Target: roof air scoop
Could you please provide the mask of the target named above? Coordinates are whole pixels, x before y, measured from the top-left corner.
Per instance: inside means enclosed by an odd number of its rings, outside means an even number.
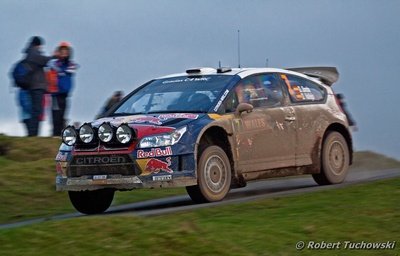
[[[187,69],[186,72],[187,74],[192,75],[200,75],[205,74],[216,73],[216,69],[212,68],[194,68],[190,69]]]
[[[217,69],[217,73],[226,73],[231,71],[233,70],[229,67],[221,67]]]

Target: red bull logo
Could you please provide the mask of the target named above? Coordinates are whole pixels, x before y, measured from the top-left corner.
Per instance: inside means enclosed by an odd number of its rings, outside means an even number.
[[[137,153],[137,158],[149,158],[156,157],[169,156],[173,154],[172,151],[171,147],[166,147],[165,149],[157,148],[152,148],[151,151],[138,150]]]
[[[145,167],[146,170],[151,172],[152,173],[159,173],[160,171],[164,171],[168,173],[173,173],[173,170],[168,167],[171,165],[171,157],[167,157],[169,158],[166,158],[166,162],[162,161],[158,159],[153,158],[148,161]]]

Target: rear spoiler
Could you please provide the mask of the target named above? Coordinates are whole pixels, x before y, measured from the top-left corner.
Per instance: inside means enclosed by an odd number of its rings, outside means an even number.
[[[305,74],[305,75],[319,79],[320,81],[329,86],[332,86],[339,78],[339,73],[336,67],[300,67],[298,68],[287,68],[287,70],[293,71]]]

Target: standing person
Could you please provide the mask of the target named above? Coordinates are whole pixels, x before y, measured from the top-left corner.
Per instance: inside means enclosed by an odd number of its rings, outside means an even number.
[[[57,55],[57,59],[53,60],[49,63],[50,71],[57,75],[54,79],[48,76],[49,84],[50,85],[48,90],[52,95],[52,112],[53,132],[53,136],[61,136],[62,129],[66,127],[66,121],[65,117],[68,104],[68,97],[72,91],[73,83],[72,79],[75,72],[76,72],[77,66],[72,60],[72,48],[70,43],[66,42],[61,42],[58,46],[56,50]]]
[[[53,57],[48,57],[43,55],[41,48],[44,43],[44,41],[41,37],[35,36],[31,38],[25,51],[26,55],[26,61],[32,65],[33,69],[32,79],[28,90],[30,97],[31,102],[30,117],[27,121],[28,132],[28,136],[38,136],[39,130],[39,124],[40,118],[43,112],[43,97],[45,92],[47,88],[47,83],[44,72],[44,68],[48,62]]]
[[[123,92],[121,91],[115,91],[111,97],[107,100],[104,106],[100,112],[100,114],[96,117],[99,118],[108,112],[113,106],[121,101],[123,97]]]
[[[344,95],[340,93],[338,93],[337,95],[336,93],[336,98],[341,108],[346,116],[347,117],[349,126],[353,127],[353,130],[356,131],[357,131],[357,128],[356,123],[349,111],[346,104]]]
[[[31,102],[31,98],[29,92],[29,90],[27,90],[20,88],[17,95],[17,101],[20,107],[20,118],[21,122],[23,122],[26,128],[27,133],[29,134],[29,121],[31,117],[31,108],[32,110]]]

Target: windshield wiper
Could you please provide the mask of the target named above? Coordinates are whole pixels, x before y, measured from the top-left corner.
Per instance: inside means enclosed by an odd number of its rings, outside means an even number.
[[[207,111],[191,110],[162,110],[158,111],[153,111],[147,112],[147,114],[162,113],[208,113]]]
[[[114,113],[109,115],[108,117],[122,116],[133,115],[141,115],[146,113],[141,112],[133,113],[121,112],[119,113]]]

